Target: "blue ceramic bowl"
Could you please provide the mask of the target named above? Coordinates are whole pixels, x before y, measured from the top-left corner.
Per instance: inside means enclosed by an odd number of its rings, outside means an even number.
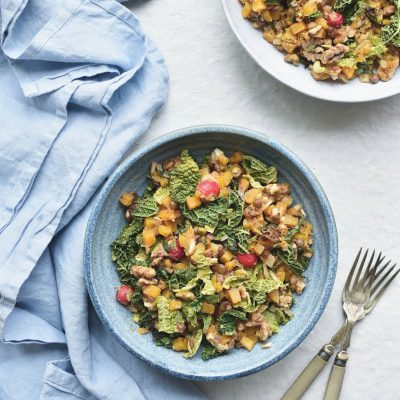
[[[89,293],[95,308],[102,321],[111,331],[115,337],[129,352],[152,365],[178,377],[196,380],[223,380],[248,375],[266,368],[283,358],[303,341],[319,319],[328,301],[334,282],[337,264],[337,234],[333,215],[328,201],[320,185],[312,173],[296,155],[275,141],[248,129],[228,126],[199,126],[176,131],[164,136],[144,147],[130,156],[110,177],[99,194],[89,220],[85,241],[84,257],[86,277]],[[116,237],[125,223],[123,213],[118,202],[119,195],[125,191],[141,192],[145,189],[147,172],[152,161],[161,161],[178,154],[184,149],[189,149],[194,156],[200,160],[205,155],[210,153],[216,147],[229,153],[235,150],[242,151],[278,168],[279,180],[290,183],[295,201],[302,204],[314,228],[314,247],[315,254],[310,265],[305,274],[308,279],[308,284],[303,294],[297,298],[293,309],[295,316],[291,321],[281,328],[280,332],[271,338],[272,347],[264,351],[258,344],[251,353],[243,349],[233,349],[228,355],[203,362],[198,353],[193,359],[184,359],[181,354],[154,344],[151,334],[141,336],[132,321],[130,312],[115,301],[115,287],[119,285],[118,277],[110,256],[110,244]]]

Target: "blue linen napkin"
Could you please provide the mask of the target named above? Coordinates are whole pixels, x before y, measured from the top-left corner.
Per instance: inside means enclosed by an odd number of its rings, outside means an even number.
[[[149,38],[144,35],[137,19],[131,12],[113,0],[1,0],[0,5],[0,196],[2,205],[0,209],[0,338],[0,399],[171,399],[204,399],[193,384],[172,378],[130,356],[112,337],[99,321],[88,299],[83,273],[82,256],[83,237],[94,193],[145,129],[166,98],[168,76],[162,57]]]

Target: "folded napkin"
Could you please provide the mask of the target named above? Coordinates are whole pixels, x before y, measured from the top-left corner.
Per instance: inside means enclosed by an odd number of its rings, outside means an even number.
[[[1,30],[0,43],[0,218],[0,338],[0,399],[7,399],[188,399],[204,399],[193,384],[171,378],[129,355],[101,325],[89,302],[83,275],[82,252],[84,234],[93,196],[127,151],[147,128],[151,120],[166,98],[168,76],[162,57],[151,41],[143,33],[136,17],[128,10],[113,0],[1,0],[0,5]]]

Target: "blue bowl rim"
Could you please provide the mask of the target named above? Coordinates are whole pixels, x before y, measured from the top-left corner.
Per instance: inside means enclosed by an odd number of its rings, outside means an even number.
[[[179,378],[202,381],[216,381],[233,379],[253,374],[265,369],[279,361],[295,349],[308,335],[317,323],[325,308],[332,292],[336,274],[338,259],[338,236],[334,216],[330,204],[322,187],[315,176],[302,160],[290,150],[273,139],[253,130],[236,126],[216,124],[201,125],[179,129],[166,134],[135,151],[124,161],[119,165],[106,182],[96,198],[88,220],[84,242],[84,266],[85,278],[90,298],[95,309],[102,323],[109,328],[116,340],[130,353],[149,364],[167,373]],[[187,374],[171,370],[155,363],[130,346],[115,329],[102,308],[97,294],[94,287],[94,280],[90,266],[91,254],[91,245],[94,231],[99,214],[106,198],[119,178],[139,159],[147,153],[159,146],[182,137],[196,135],[200,133],[226,133],[245,137],[263,142],[291,161],[302,173],[307,179],[314,190],[324,210],[327,221],[328,235],[331,243],[330,262],[328,273],[321,302],[314,312],[308,325],[298,338],[288,347],[275,357],[256,367],[247,369],[237,373],[226,375],[212,376]]]

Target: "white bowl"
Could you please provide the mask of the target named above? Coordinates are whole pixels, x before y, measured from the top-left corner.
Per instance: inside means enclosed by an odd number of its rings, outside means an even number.
[[[241,43],[253,59],[266,71],[271,75],[283,83],[294,89],[307,95],[325,100],[350,103],[372,101],[392,96],[396,94],[400,93],[400,73],[396,72],[393,78],[387,82],[380,82],[376,84],[361,83],[357,78],[345,84],[326,81],[317,81],[313,79],[309,71],[301,65],[297,67],[284,61],[284,54],[277,50],[275,47],[264,40],[260,31],[253,28],[250,22],[242,17],[241,12],[241,3],[237,0],[221,0],[225,14],[233,31]]]

